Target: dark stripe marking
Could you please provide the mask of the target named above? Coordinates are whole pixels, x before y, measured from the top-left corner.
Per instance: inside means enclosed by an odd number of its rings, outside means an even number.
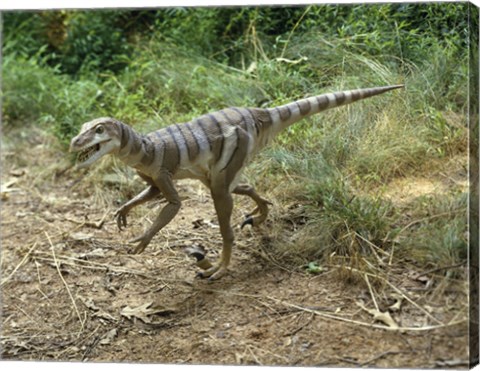
[[[121,124],[122,130],[122,147],[123,147],[127,146],[130,140],[130,135],[131,131],[129,126]]]
[[[155,146],[152,142],[149,137],[143,137],[142,139],[143,149],[144,155],[143,155],[141,160],[140,161],[144,166],[148,166],[152,164],[155,158]]]
[[[176,148],[177,152],[177,154],[179,162],[180,162],[180,148],[178,143],[174,135],[172,128],[172,126],[168,126],[166,129],[168,133],[172,138]]]
[[[208,135],[203,123],[200,119],[196,119],[193,123],[195,123],[199,126],[203,133],[209,145],[210,150],[212,150],[212,144],[211,139]]]
[[[137,152],[140,152],[142,148],[142,138],[138,135],[130,128],[129,127],[130,131],[129,135],[130,134],[133,140],[130,155],[135,155],[139,153]]]
[[[187,140],[179,124],[175,124],[175,127],[180,134],[183,140],[185,147],[186,145],[188,158],[190,161],[192,158],[191,150],[189,144],[188,146]]]
[[[190,123],[186,123],[184,126],[187,128],[191,135],[195,143],[196,147],[196,151],[195,152],[197,156],[200,151],[200,147],[197,136],[196,136],[194,131],[192,129],[190,125]]]
[[[250,115],[252,118],[253,123],[256,131],[257,136],[259,136],[260,132],[260,128],[259,124],[258,117],[252,113],[251,109],[247,108],[246,109],[246,110]]]
[[[327,108],[329,104],[329,100],[327,95],[320,95],[322,96],[317,96],[316,99],[318,103],[319,106],[319,110],[322,110]]]
[[[242,128],[244,130],[247,132],[249,132],[249,130],[248,129],[251,124],[247,118],[244,113],[245,110],[249,111],[248,112],[252,117],[252,119],[254,123],[257,134],[258,136],[258,129],[255,124],[255,119],[254,121],[253,116],[250,111],[247,110],[249,109],[243,109],[245,108],[240,109],[236,107],[232,107],[232,109],[238,113],[241,117],[241,122],[240,120],[239,124]]]
[[[311,108],[310,102],[308,100],[304,99],[304,100],[297,101],[295,102],[299,108],[300,113],[304,116],[310,112]]]
[[[291,115],[291,111],[288,105],[286,106],[282,106],[274,108],[279,112],[280,120],[282,121],[286,121]]]
[[[334,95],[336,100],[336,104],[337,106],[343,104],[345,102],[346,98],[345,94],[342,92],[335,92]]]
[[[223,134],[222,129],[220,124],[216,118],[213,114],[208,114],[207,117],[213,122],[214,122],[219,133],[220,134],[218,134],[221,139],[220,142],[220,147],[215,160],[218,161],[220,158],[222,154],[224,143],[225,139]]]
[[[356,101],[362,98],[363,96],[363,95],[359,90],[355,90],[351,92],[352,94],[352,102],[355,101]]]

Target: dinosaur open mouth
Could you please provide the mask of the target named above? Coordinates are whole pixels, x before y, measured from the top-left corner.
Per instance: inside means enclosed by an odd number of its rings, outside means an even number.
[[[81,152],[79,154],[77,158],[78,162],[82,163],[86,161],[95,153],[100,150],[100,143],[98,143],[89,147],[88,147]]]

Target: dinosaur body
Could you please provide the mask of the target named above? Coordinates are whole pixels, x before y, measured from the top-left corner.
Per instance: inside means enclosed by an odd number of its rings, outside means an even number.
[[[138,174],[149,184],[148,188],[122,206],[116,213],[117,223],[120,229],[126,226],[126,217],[131,208],[162,195],[167,202],[151,226],[144,234],[132,241],[137,243],[134,252],[141,253],[158,231],[170,222],[179,210],[181,203],[173,182],[176,179],[189,178],[198,179],[210,189],[217,215],[223,242],[223,248],[219,262],[211,264],[202,253],[196,252],[197,265],[204,270],[202,277],[218,278],[225,273],[230,260],[234,237],[230,222],[233,205],[232,194],[246,195],[253,199],[257,207],[242,225],[249,224],[256,226],[267,218],[269,202],[258,195],[252,186],[239,184],[242,171],[252,158],[285,128],[298,121],[313,114],[402,87],[402,85],[390,86],[331,93],[296,101],[292,103],[269,109],[251,108],[230,108],[204,115],[184,124],[175,124],[144,135],[137,133],[129,126],[112,118],[99,118],[84,124],[79,135],[72,139],[70,150],[78,153],[78,167],[88,166],[106,154],[115,155],[128,165],[136,169]]]

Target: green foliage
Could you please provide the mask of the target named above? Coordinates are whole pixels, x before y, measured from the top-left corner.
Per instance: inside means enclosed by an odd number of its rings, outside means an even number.
[[[38,51],[43,49],[45,53],[45,47],[48,43],[48,34],[46,30],[46,26],[45,21],[40,12],[2,12],[2,34],[3,42],[2,49],[3,55],[12,55],[21,56],[25,58],[32,57],[37,61],[41,58],[43,53],[39,55]]]
[[[126,36],[122,28],[121,19],[124,12],[110,11],[86,11],[68,14],[65,20],[66,28],[65,41],[59,47],[60,58],[57,59],[61,65],[64,72],[71,74],[84,70],[91,71],[100,71],[105,70],[114,71],[118,71],[124,68],[128,63],[129,53],[131,48]]]
[[[392,226],[397,217],[393,205],[380,197],[375,197],[365,194],[358,194],[332,163],[328,164],[322,156],[303,153],[294,154],[280,149],[269,150],[268,156],[274,160],[268,166],[273,173],[283,172],[288,174],[288,178],[301,185],[299,187],[307,202],[306,212],[309,220],[313,222],[317,231],[317,238],[309,249],[312,256],[328,256],[334,253],[344,256],[354,256],[360,253],[365,254],[371,251],[365,239],[380,246],[390,237]],[[329,231],[324,234],[318,231]]]
[[[352,256],[360,252],[366,254],[370,253],[370,248],[363,238],[381,247],[391,231],[390,223],[393,212],[392,204],[382,199],[369,196],[356,195],[343,181],[338,180],[321,184],[319,188],[315,188],[316,196],[313,200],[321,207],[315,209],[312,218],[322,220],[325,227],[329,229],[335,251],[341,255]]]
[[[42,125],[49,126],[61,141],[66,144],[72,136],[78,129],[78,124],[84,122],[89,118],[93,119],[100,111],[96,104],[99,93],[99,86],[95,81],[89,80],[73,81],[62,75],[58,74],[53,70],[39,66],[33,59],[23,60],[6,56],[3,61],[3,75],[4,103],[3,107],[4,119],[7,125],[18,122],[38,123]]]
[[[460,261],[466,261],[468,254],[468,227],[466,222],[467,216],[467,209],[468,195],[464,193],[437,196],[419,197],[412,206],[416,213],[419,223],[408,228],[401,237],[403,251],[399,252],[406,256],[411,257],[423,263],[434,262],[441,262],[446,266],[458,263]]]
[[[39,120],[44,114],[50,110],[51,104],[55,99],[56,92],[62,88],[63,84],[67,79],[56,74],[54,70],[44,68],[37,63],[34,59],[27,60],[5,56],[3,60],[2,68],[3,110],[3,119],[5,123],[9,123]]]
[[[5,39],[8,45],[12,40],[28,56],[33,56],[41,46],[46,45],[51,58],[62,66],[62,70],[73,75],[83,68],[117,71],[126,67],[131,59],[133,42],[139,38],[147,38],[152,34],[194,53],[239,67],[254,60],[275,55],[279,57],[289,56],[297,59],[299,50],[290,46],[305,38],[320,39],[330,42],[337,40],[345,52],[372,57],[394,57],[415,63],[423,62],[425,50],[436,46],[453,51],[456,56],[462,54],[467,45],[467,15],[468,3],[440,3],[430,4],[312,5],[305,7],[278,6],[198,8],[164,8],[156,10],[125,10],[10,12],[4,14]]]

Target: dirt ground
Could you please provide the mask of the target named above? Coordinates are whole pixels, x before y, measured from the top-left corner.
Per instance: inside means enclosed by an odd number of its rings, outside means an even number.
[[[45,177],[51,167],[65,162],[63,152],[53,149],[48,139],[23,138],[2,147],[2,198],[1,221],[2,358],[10,360],[45,360],[198,364],[284,365],[355,367],[464,368],[468,366],[467,320],[468,302],[466,283],[461,279],[447,280],[436,271],[429,272],[411,262],[394,262],[389,265],[386,257],[382,276],[355,274],[333,264],[325,266],[319,274],[310,274],[302,267],[293,268],[282,265],[268,249],[269,230],[239,229],[238,224],[250,205],[242,199],[237,199],[234,220],[236,227],[236,245],[229,273],[219,281],[211,282],[194,277],[197,270],[193,260],[182,250],[195,243],[205,245],[210,257],[216,256],[222,246],[212,204],[202,185],[188,181],[179,183],[180,192],[184,197],[182,209],[174,221],[158,234],[141,255],[129,255],[127,240],[139,234],[157,212],[158,205],[142,207],[131,213],[128,230],[119,232],[112,216],[117,204],[106,209],[98,199],[100,192],[82,188],[82,172],[70,171]],[[99,182],[98,189],[107,188],[106,182]],[[357,279],[345,279],[349,273]]]

